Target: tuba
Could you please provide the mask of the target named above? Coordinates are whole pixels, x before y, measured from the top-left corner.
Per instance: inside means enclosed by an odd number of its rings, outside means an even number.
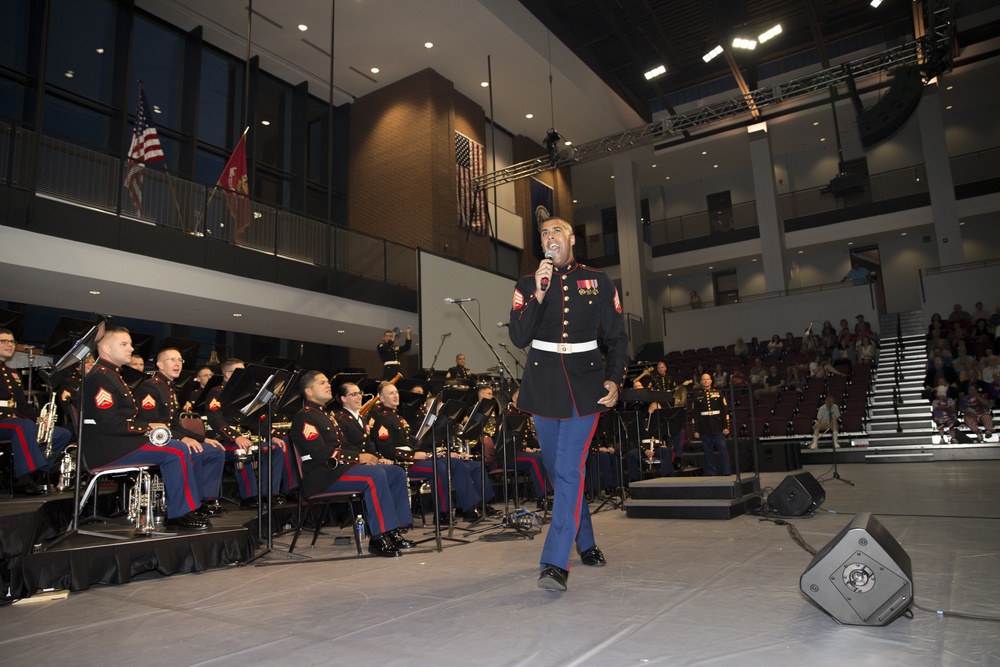
[[[39,445],[46,445],[43,455],[47,460],[53,457],[53,449],[52,436],[57,416],[56,401],[56,393],[52,392],[50,400],[41,409],[37,422],[37,441]]]

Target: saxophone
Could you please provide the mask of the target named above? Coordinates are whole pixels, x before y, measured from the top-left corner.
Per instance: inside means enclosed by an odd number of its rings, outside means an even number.
[[[37,422],[37,441],[39,445],[46,445],[43,455],[45,459],[51,459],[53,455],[53,449],[52,436],[57,416],[56,401],[56,393],[52,392],[50,399],[41,409]]]

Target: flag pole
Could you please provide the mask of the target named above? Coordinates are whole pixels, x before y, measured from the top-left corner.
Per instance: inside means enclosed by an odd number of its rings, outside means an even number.
[[[205,205],[198,218],[195,225],[195,231],[197,231],[202,219],[207,215],[207,210],[219,187],[218,181],[217,181],[205,202]],[[250,126],[246,126],[246,127],[240,138],[237,142],[236,146],[239,146],[239,144],[247,134]]]
[[[178,221],[182,229],[186,231],[186,226],[184,223],[184,219],[173,182],[173,177],[169,169],[165,160],[163,162],[164,171],[167,177],[167,182],[175,208],[175,210],[178,216]]]

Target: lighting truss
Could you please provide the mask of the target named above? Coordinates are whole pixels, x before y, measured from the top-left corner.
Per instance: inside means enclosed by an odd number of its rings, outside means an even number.
[[[806,75],[721,102],[659,120],[609,136],[567,148],[552,159],[548,155],[524,161],[484,175],[475,180],[476,191],[486,190],[536,174],[613,155],[750,113],[753,108],[760,110],[804,97],[828,91],[831,87],[843,84],[852,76],[856,79],[891,71],[906,65],[926,65],[933,76],[946,70],[950,62],[952,27],[949,2],[936,1],[928,34],[912,42],[815,73]]]

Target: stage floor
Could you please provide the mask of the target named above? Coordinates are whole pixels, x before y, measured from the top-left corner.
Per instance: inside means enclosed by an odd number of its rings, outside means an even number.
[[[1000,625],[996,622],[942,616],[913,608],[914,618],[899,617],[886,627],[841,626],[799,592],[799,578],[812,557],[792,540],[786,527],[748,515],[727,521],[629,519],[619,509],[594,515],[598,541],[609,561],[604,569],[573,565],[567,593],[550,593],[535,587],[543,534],[533,540],[448,544],[442,553],[412,553],[402,558],[219,569],[192,575],[147,576],[121,586],[97,586],[59,601],[21,603],[0,610],[0,653],[5,664],[115,664],[168,665],[235,664],[520,665],[846,665],[1000,665]],[[790,519],[807,543],[819,550],[859,512],[872,512],[912,558],[915,602],[928,608],[1000,618],[1000,461],[841,465],[840,474],[856,483],[855,488],[834,480],[825,481],[826,500],[814,518]],[[353,555],[353,546],[333,547],[334,529],[315,548],[302,550],[314,556]],[[765,473],[761,487],[776,487],[787,473]],[[830,475],[828,467],[809,467],[815,476]]]

